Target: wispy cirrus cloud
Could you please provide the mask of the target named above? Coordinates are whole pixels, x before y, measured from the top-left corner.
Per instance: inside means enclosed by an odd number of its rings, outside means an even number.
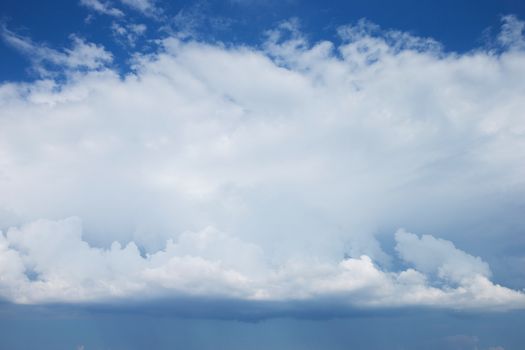
[[[157,1],[153,0],[118,0],[123,4],[133,9],[142,13],[147,16],[154,17],[154,18],[160,16],[163,12],[161,8],[158,6]]]
[[[98,0],[80,0],[80,4],[85,7],[90,9],[98,13],[116,17],[120,17],[125,16],[123,12],[117,8],[112,6],[111,3]]]
[[[9,45],[20,52],[30,60],[32,64],[32,68],[39,76],[48,76],[58,71],[63,71],[96,70],[101,69],[112,62],[114,56],[102,46],[87,42],[82,38],[75,35],[70,36],[72,43],[71,47],[60,50],[53,49],[44,44],[36,43],[29,38],[18,34],[8,29],[5,26],[1,28],[0,34],[3,40]]]
[[[111,28],[114,36],[118,42],[134,47],[138,39],[144,36],[147,30],[147,26],[143,24],[128,23],[120,24],[122,23],[113,22]]]

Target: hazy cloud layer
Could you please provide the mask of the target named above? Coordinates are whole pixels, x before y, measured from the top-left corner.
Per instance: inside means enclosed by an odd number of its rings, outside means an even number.
[[[22,51],[37,50],[37,68],[47,62],[66,67],[66,83],[57,83],[45,69],[42,79],[31,83],[7,83],[0,86],[0,224],[5,228],[0,240],[0,295],[21,304],[57,301],[74,302],[185,296],[216,296],[250,300],[312,300],[329,297],[347,306],[384,307],[413,305],[458,308],[508,309],[525,307],[525,294],[494,283],[489,263],[437,236],[462,239],[461,217],[474,218],[481,222],[521,217],[525,174],[525,54],[523,50],[523,22],[511,16],[504,17],[499,50],[479,50],[460,55],[444,53],[435,41],[395,31],[385,31],[366,21],[339,29],[340,46],[327,41],[310,44],[293,20],[265,33],[267,40],[258,48],[164,38],[157,53],[134,55],[134,73],[121,77],[108,67],[112,56],[101,47],[75,38],[73,48],[64,51],[43,47],[4,29],[3,38]],[[399,229],[394,235],[395,255],[383,249],[377,237],[383,227],[426,227],[429,231],[448,220],[454,233],[438,232],[421,236]],[[515,234],[514,227],[496,233],[502,240]]]

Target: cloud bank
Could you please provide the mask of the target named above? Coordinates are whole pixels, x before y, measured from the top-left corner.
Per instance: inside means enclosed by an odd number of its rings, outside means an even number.
[[[142,256],[136,244],[131,242],[124,246],[115,241],[108,250],[92,247],[82,239],[82,229],[78,217],[60,221],[40,220],[21,227],[10,229],[5,236],[0,236],[1,276],[0,292],[9,300],[19,303],[112,301],[116,299],[147,300],[154,298],[199,297],[231,298],[253,301],[301,301],[319,298],[330,298],[347,307],[437,306],[441,307],[494,309],[521,308],[525,307],[525,294],[494,284],[489,280],[490,270],[485,262],[454,247],[453,243],[428,236],[420,237],[402,230],[396,233],[397,248],[404,261],[416,267],[397,272],[382,271],[366,254],[356,258],[347,257],[336,264],[316,259],[289,259],[278,265],[269,264],[263,250],[258,246],[238,239],[210,227],[198,232],[184,232],[177,241],[169,240],[161,251]],[[437,274],[441,287],[433,286],[426,277],[432,273]]]
[[[47,49],[4,29],[3,38],[22,51],[30,46],[40,52],[35,67],[51,61],[66,76],[65,81],[52,80],[51,65],[42,70],[41,79],[31,83],[4,83],[0,88],[0,223],[4,232],[0,237],[0,296],[16,303],[93,302],[186,296],[231,298],[252,301],[318,300],[328,298],[348,307],[393,307],[414,306],[498,310],[525,307],[525,293],[497,284],[487,262],[456,247],[450,240],[473,241],[464,231],[466,221],[489,226],[492,221],[514,222],[522,213],[525,172],[525,53],[523,49],[523,22],[510,16],[504,17],[498,48],[476,50],[465,54],[445,53],[437,42],[398,31],[385,31],[366,21],[339,28],[340,44],[324,41],[311,44],[291,20],[266,33],[266,40],[260,47],[236,46],[168,37],[160,40],[156,53],[134,55],[133,72],[121,77],[108,66],[112,55],[102,47],[79,40],[68,50]],[[479,241],[507,240],[525,227],[517,224],[507,230],[480,232]],[[434,234],[421,236],[390,227],[421,228]],[[391,238],[395,247],[391,253],[380,242]],[[446,226],[451,232],[434,232]]]

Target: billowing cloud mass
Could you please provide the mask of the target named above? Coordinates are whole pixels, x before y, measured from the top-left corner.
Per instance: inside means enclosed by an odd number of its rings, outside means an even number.
[[[112,57],[102,47],[74,39],[74,48],[63,52],[45,48],[35,64],[48,60],[71,68],[83,61],[83,71],[67,69],[65,82],[57,82],[48,73],[33,83],[5,83],[0,86],[0,194],[0,296],[16,303],[93,302],[186,297],[217,297],[251,301],[314,301],[329,298],[343,307],[390,307],[417,306],[495,310],[525,308],[525,292],[502,285],[486,260],[466,251],[469,241],[477,252],[476,242],[508,241],[519,234],[525,186],[525,53],[523,49],[523,22],[511,16],[504,18],[498,46],[461,54],[444,52],[438,42],[395,31],[385,31],[366,21],[339,29],[340,44],[324,41],[311,44],[291,20],[266,33],[266,41],[259,47],[214,44],[168,37],[160,40],[156,53],[134,55],[132,72],[121,77],[107,65]],[[8,31],[3,35],[19,48],[37,45]],[[81,54],[92,60],[76,60]]]
[[[411,268],[398,272],[382,271],[366,254],[356,258],[347,257],[336,264],[314,258],[292,258],[273,266],[268,261],[264,251],[258,246],[208,227],[199,232],[186,232],[180,235],[177,241],[169,240],[161,251],[142,256],[136,244],[131,242],[124,246],[115,241],[108,250],[92,247],[82,239],[82,227],[78,217],[60,221],[41,220],[8,231],[0,240],[0,252],[2,259],[2,282],[0,290],[3,296],[18,303],[52,302],[81,302],[103,300],[188,296],[223,297],[257,301],[306,300],[318,297],[330,297],[347,306],[444,306],[458,308],[520,308],[525,306],[525,294],[492,283],[488,278],[489,272],[485,262],[456,248],[449,242],[426,236],[421,238],[401,230],[396,233],[397,249],[406,261],[413,264],[418,270]],[[445,287],[437,288],[429,283],[426,273],[437,272]],[[452,262],[459,272],[451,270]]]

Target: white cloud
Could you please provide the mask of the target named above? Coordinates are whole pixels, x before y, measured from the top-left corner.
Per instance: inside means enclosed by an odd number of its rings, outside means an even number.
[[[62,221],[41,220],[16,228],[12,228],[0,237],[0,260],[2,264],[0,287],[1,296],[17,303],[110,301],[115,299],[132,300],[159,297],[196,296],[235,298],[254,301],[275,300],[307,300],[330,297],[347,307],[439,306],[462,309],[467,308],[504,309],[525,307],[525,294],[493,284],[487,277],[472,271],[462,276],[457,285],[445,282],[440,288],[431,286],[423,273],[410,268],[399,272],[383,271],[366,255],[356,258],[347,258],[337,262],[320,261],[315,258],[291,258],[278,264],[273,263],[261,248],[251,243],[244,242],[210,227],[198,232],[185,232],[175,241],[169,239],[162,250],[142,256],[133,241],[124,246],[115,241],[108,249],[92,247],[82,239],[82,228],[78,218],[70,218]],[[458,253],[451,243],[426,236],[422,239],[442,244],[441,250],[452,255]],[[403,248],[434,256],[436,248],[429,244]],[[406,245],[406,240],[419,238],[408,233],[397,233],[398,245]],[[463,259],[474,259],[461,251]]]
[[[123,77],[106,67],[112,56],[101,47],[83,42],[64,52],[40,46],[7,31],[4,37],[22,50],[36,50],[37,63],[48,62],[66,67],[67,81],[61,84],[50,79],[27,83],[12,83],[0,85],[0,219],[6,235],[0,239],[0,291],[5,298],[19,302],[86,301],[185,295],[227,296],[247,300],[310,300],[330,296],[346,305],[378,307],[413,305],[459,308],[507,309],[524,307],[524,293],[492,283],[488,263],[455,247],[450,241],[479,242],[485,238],[467,236],[465,217],[484,225],[522,216],[525,169],[525,123],[521,116],[525,106],[525,53],[515,46],[498,54],[481,50],[465,54],[445,54],[434,41],[391,31],[385,33],[367,22],[341,29],[342,45],[324,41],[311,45],[292,20],[269,32],[262,49],[165,38],[159,51],[149,55],[135,54],[134,72]],[[377,238],[381,230],[400,227],[419,227],[449,240],[400,232],[396,236],[398,255],[410,268],[396,268],[397,257],[383,250]],[[497,236],[503,241],[514,233],[499,229]],[[84,221],[84,234],[77,219],[57,220],[74,216]]]
[[[114,36],[117,40],[126,45],[134,46],[139,38],[144,36],[147,29],[147,26],[143,24],[136,24],[132,23],[124,24],[113,22],[111,27]]]
[[[157,5],[155,0],[120,0],[120,2],[129,7],[141,12],[146,15],[156,17],[162,13],[162,11]]]
[[[435,238],[429,235],[424,235],[420,238],[403,230],[399,230],[396,234],[396,249],[402,258],[406,261],[415,265],[417,269],[425,273],[437,273],[440,278],[450,279],[451,281],[460,283],[463,279],[478,275],[489,278],[491,274],[489,266],[478,257],[474,257],[456,248],[451,242],[444,240]]]
[[[190,38],[197,39],[202,33],[213,32],[224,30],[230,27],[234,21],[232,19],[215,15],[208,2],[198,2],[190,6],[180,9],[175,16],[171,19],[170,24],[166,29],[174,33],[171,35],[181,38]]]
[[[107,2],[103,2],[99,0],[80,0],[80,4],[86,7],[99,13],[107,15],[116,17],[120,17],[124,16],[124,13],[120,10],[116,8],[111,6],[111,4]]]
[[[70,36],[72,42],[72,46],[61,51],[54,49],[42,44],[35,43],[29,38],[17,34],[4,27],[1,30],[1,35],[5,42],[26,56],[32,61],[33,68],[39,75],[46,76],[52,75],[57,69],[69,71],[86,70],[98,70],[103,68],[112,62],[113,56],[101,46],[87,42],[83,39],[74,35]]]
[[[502,22],[503,22],[501,31],[497,38],[500,44],[507,48],[513,49],[517,49],[521,50],[525,49],[524,31],[525,27],[525,23],[519,20],[516,16],[512,15],[502,16]]]

